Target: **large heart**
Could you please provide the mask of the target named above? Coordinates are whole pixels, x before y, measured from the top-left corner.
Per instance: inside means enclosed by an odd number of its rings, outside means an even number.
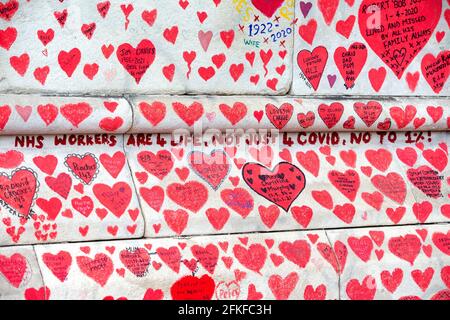
[[[219,255],[219,251],[217,247],[212,244],[210,244],[204,247],[197,245],[195,245],[191,247],[191,251],[193,255],[199,262],[209,273],[214,274],[214,271],[216,267]]]
[[[171,183],[167,188],[167,194],[169,198],[177,204],[193,212],[198,212],[203,206],[206,202],[208,198],[208,191],[206,187],[202,184],[196,181],[192,181],[185,184]]]
[[[131,200],[132,195],[132,191],[130,187],[127,183],[122,182],[118,182],[111,187],[105,184],[97,184],[93,186],[93,191],[98,200],[109,210],[117,217],[121,217],[127,208]]]
[[[442,7],[442,0],[414,1],[403,1],[401,6],[395,6],[393,1],[382,2],[381,5],[375,6],[378,10],[374,12],[372,7],[380,3],[374,0],[362,0],[359,10],[358,19],[360,31],[363,37],[372,49],[396,75],[400,79],[406,69],[424,47],[432,35],[440,19]]]
[[[0,199],[2,200],[12,208],[25,217],[28,217],[32,203],[36,193],[38,184],[36,179],[37,175],[30,169],[20,169],[12,173],[11,178],[5,174],[0,174]]]
[[[78,266],[82,272],[92,279],[102,287],[105,285],[112,274],[114,270],[113,262],[106,254],[100,253],[95,255],[94,260],[88,257],[82,256],[78,256],[76,259]]]
[[[65,160],[65,164],[68,168],[71,173],[75,176],[82,182],[88,186],[96,177],[98,173],[99,168],[98,167],[98,160],[92,153],[87,153],[83,155],[72,154],[67,156]]]
[[[285,103],[278,107],[274,105],[269,103],[268,105],[267,103],[265,110],[266,110],[266,114],[269,119],[274,126],[278,129],[280,130],[284,128],[291,118],[293,113],[293,107],[290,103]]]
[[[180,279],[172,285],[170,290],[173,300],[210,300],[213,296],[215,289],[215,282],[211,277],[207,275],[203,275],[200,279],[194,276],[186,276]]]
[[[141,278],[147,275],[149,264],[150,266],[150,256],[147,250],[143,248],[136,248],[134,249],[128,248],[120,251],[120,259],[127,269],[131,271],[135,276]]]
[[[149,151],[142,151],[137,155],[137,159],[140,165],[147,171],[159,179],[162,180],[169,174],[172,169],[174,163],[170,152],[165,150],[161,150],[155,154]]]
[[[311,85],[314,89],[316,91],[320,83],[320,81],[328,59],[328,51],[324,46],[320,46],[315,48],[312,52],[306,49],[300,51],[297,56],[297,61],[298,65],[305,76]]]
[[[333,170],[328,173],[328,177],[331,183],[346,197],[351,201],[354,201],[356,197],[360,184],[359,174],[353,170],[348,170],[344,173],[334,170]]]
[[[310,246],[305,240],[297,240],[292,243],[287,241],[282,242],[279,246],[280,252],[290,261],[296,264],[300,268],[305,268],[309,261],[311,255],[311,251]]]
[[[60,252],[56,254],[46,253],[42,255],[42,259],[45,264],[50,270],[56,278],[58,278],[61,282],[65,281],[68,275],[72,262],[72,257],[69,252],[64,251],[60,251]]]
[[[72,104],[67,104],[61,107],[60,111],[64,118],[65,118],[73,125],[77,128],[78,128],[79,124],[82,122],[92,114],[93,110],[93,109],[88,103],[82,102],[84,103]]]
[[[416,235],[408,234],[404,236],[393,237],[389,241],[388,246],[390,251],[396,256],[403,260],[408,261],[412,266],[416,258],[420,252],[422,246],[419,238]]]
[[[238,261],[244,266],[248,269],[260,274],[260,270],[264,267],[267,257],[267,251],[263,245],[259,244],[253,244],[248,247],[248,249],[238,244],[233,247],[233,252]]]
[[[288,211],[291,205],[305,188],[305,175],[300,169],[288,162],[281,162],[271,170],[270,170],[258,163],[247,163],[242,170],[244,180],[250,188],[263,197],[284,209],[286,211]]]
[[[189,154],[188,158],[188,162],[196,174],[197,174],[203,179],[216,191],[223,182],[227,176],[230,170],[230,164],[226,155],[222,150],[214,150],[208,155],[199,151],[195,151]]]
[[[334,56],[334,60],[339,71],[341,75],[345,82],[345,86],[348,90],[354,86],[355,82],[363,68],[366,62],[367,58],[367,49],[365,45],[361,43],[356,42],[351,44],[348,50],[344,47],[338,47],[335,51]]]
[[[125,69],[135,80],[138,85],[142,78],[152,63],[154,62],[156,54],[156,50],[154,44],[149,40],[145,39],[140,42],[136,48],[129,44],[125,43],[119,46],[116,53],[117,57],[119,61]]]
[[[407,176],[409,180],[412,184],[429,197],[436,199],[442,197],[441,190],[441,180],[437,172],[429,167],[425,165],[426,166],[421,166],[416,169],[412,168],[407,171]]]
[[[280,8],[284,1],[285,0],[253,0],[251,1],[255,8],[257,9],[269,18],[273,16],[273,14],[278,10],[276,9]]]
[[[398,173],[393,172],[388,174],[387,176],[379,175],[374,176],[371,180],[372,184],[381,192],[387,197],[401,205],[403,204],[406,197],[407,190],[405,181],[403,179]]]
[[[9,257],[2,255],[0,255],[0,272],[8,281],[13,287],[18,288],[22,282],[24,277],[27,270],[27,262],[25,258],[20,254],[16,253]]]

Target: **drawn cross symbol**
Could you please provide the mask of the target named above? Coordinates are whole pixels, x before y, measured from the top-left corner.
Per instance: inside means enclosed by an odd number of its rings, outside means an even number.
[[[285,49],[285,40],[281,40],[280,43],[280,47],[284,47]]]
[[[254,15],[254,22],[259,22],[259,16],[258,15]]]
[[[264,42],[265,44],[268,43],[269,38],[264,38]]]
[[[239,24],[239,28],[242,33],[244,33],[244,27],[246,26],[242,25]]]
[[[279,23],[280,16],[279,18],[279,16],[275,16],[274,22]]]
[[[290,25],[296,25],[298,21],[298,18],[295,18],[291,23]]]

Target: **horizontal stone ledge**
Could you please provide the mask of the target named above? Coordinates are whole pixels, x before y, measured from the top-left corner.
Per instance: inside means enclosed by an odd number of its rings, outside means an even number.
[[[378,95],[409,95],[448,96],[450,92],[450,84],[448,80],[450,73],[450,56],[448,34],[449,27],[448,12],[450,5],[447,1],[438,0],[416,1],[401,1],[396,6],[392,0],[387,2],[367,0],[345,1],[306,1],[296,0],[295,9],[298,22],[295,27],[294,37],[293,74],[292,94]]]
[[[118,134],[127,132],[131,127],[132,121],[131,108],[128,102],[122,98],[95,98],[75,97],[27,95],[0,95],[0,135],[37,134],[43,135],[48,134],[69,134],[74,133],[78,134],[95,133],[114,133]]]
[[[0,138],[0,216],[0,245],[23,244],[129,238],[142,236],[155,237],[183,235],[235,233],[243,232],[331,228],[418,223],[445,222],[450,218],[448,200],[450,184],[448,158],[449,135],[445,132],[390,132],[334,133],[284,133],[279,136],[249,136],[244,138],[233,135],[194,137],[188,135],[174,139],[172,135],[154,134],[124,135],[105,135],[5,136]]]
[[[339,98],[325,97],[317,98],[289,96],[278,97],[258,96],[139,96],[130,98],[134,112],[133,125],[129,133],[170,133],[176,130],[188,130],[192,132],[199,132],[216,129],[221,130],[234,129],[255,130],[266,129],[279,130],[285,132],[350,131],[437,131],[450,129],[450,102],[448,98],[378,97],[363,98],[351,97]]]
[[[87,3],[83,0],[26,2],[13,0],[6,1],[15,8],[0,16],[0,30],[2,37],[0,44],[0,91],[7,92],[85,93],[106,94],[139,93],[163,93],[284,94],[291,88],[292,72],[294,1],[282,0],[269,3],[265,1],[247,1],[239,3],[228,1],[190,1],[168,0],[163,3],[138,0],[126,4],[118,0]]]
[[[441,131],[450,129],[450,107],[448,98],[416,97],[355,97],[335,98],[327,97],[315,98],[295,96],[169,96],[165,95],[149,96],[127,96],[127,100],[123,98],[93,97],[21,95],[0,95],[0,135],[39,134],[89,134],[108,133],[112,134],[129,133],[171,133],[178,130],[186,130],[190,132],[240,130],[248,131],[257,130],[275,130],[283,132],[309,132],[396,131]]]

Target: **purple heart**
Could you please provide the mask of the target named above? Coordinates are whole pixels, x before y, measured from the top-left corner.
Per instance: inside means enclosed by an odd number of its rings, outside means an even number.
[[[327,75],[327,76],[330,87],[330,88],[334,88],[333,87],[335,83],[337,78],[336,75],[332,75],[331,74]]]
[[[300,8],[302,13],[305,19],[308,14],[312,6],[312,3],[309,2],[305,2],[301,1],[300,4]]]

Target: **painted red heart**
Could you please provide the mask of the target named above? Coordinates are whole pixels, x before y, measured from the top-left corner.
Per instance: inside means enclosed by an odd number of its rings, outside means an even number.
[[[50,188],[52,190],[61,196],[66,200],[70,192],[72,185],[72,181],[71,176],[65,173],[61,173],[55,178],[49,176],[45,178],[45,181]]]
[[[448,231],[447,234],[439,232],[434,233],[432,237],[433,242],[436,247],[445,254],[450,256],[450,231]]]
[[[188,163],[196,174],[200,176],[204,180],[215,190],[217,190],[229,174],[231,167],[227,157],[224,151],[220,150],[214,150],[208,155],[199,151],[194,151],[189,154],[188,159]]]
[[[254,207],[254,202],[253,198],[247,190],[243,188],[237,188],[233,189],[225,189],[221,191],[221,198],[224,202],[229,207],[240,215],[245,219],[252,211]]]
[[[280,130],[284,128],[291,118],[293,113],[293,106],[289,103],[285,103],[280,106],[281,107],[277,107],[271,103],[267,104],[265,110],[266,110],[266,114],[269,119],[274,126],[278,129]]]
[[[260,273],[260,271],[263,267],[267,258],[267,251],[263,245],[257,244],[253,244],[248,247],[248,249],[238,244],[233,247],[233,252],[236,258],[244,267],[257,273]]]
[[[187,226],[189,218],[189,215],[185,210],[179,209],[175,211],[173,210],[164,210],[163,213],[164,219],[169,227],[172,231],[179,235],[181,235]]]
[[[81,198],[73,198],[71,202],[73,208],[87,218],[92,212],[94,208],[94,204],[92,200],[89,196],[85,196]]]
[[[368,127],[370,127],[377,121],[381,114],[383,109],[380,103],[375,101],[370,101],[366,103],[356,102],[354,105],[354,109],[357,114],[366,125]]]
[[[334,245],[334,250],[330,245],[326,243],[318,243],[317,248],[322,257],[328,262],[329,262],[337,274],[342,274],[345,267],[348,253],[347,247],[340,241],[336,241]]]
[[[65,251],[61,251],[56,254],[46,253],[42,254],[42,259],[45,264],[56,278],[63,282],[66,280],[69,273],[72,262],[72,257],[69,252]]]
[[[379,9],[378,14],[384,18],[376,19],[373,18],[373,11],[369,9],[373,3],[371,0],[363,0],[359,8],[358,17],[359,28],[363,37],[372,49],[395,74],[400,79],[407,68],[424,47],[432,35],[440,19],[442,4],[442,0],[432,0],[424,2],[414,3],[406,3],[400,8],[393,6],[384,6]],[[408,18],[415,22],[413,27],[405,28],[403,24],[404,16],[398,12],[409,13]],[[416,34],[421,34],[420,40],[414,41]],[[378,22],[380,25],[373,25]],[[389,43],[388,47],[384,44]]]
[[[326,24],[330,25],[334,17],[339,4],[339,0],[318,0],[318,7],[322,14]]]
[[[178,102],[174,102],[176,103],[173,103],[173,108],[177,115],[189,126],[193,126],[194,123],[200,119],[204,112],[203,106],[201,103],[195,102],[188,106]]]
[[[306,49],[300,51],[297,56],[297,61],[298,65],[309,82],[316,92],[319,86],[328,58],[328,53],[327,49],[323,46],[317,46],[312,52]]]
[[[7,21],[11,21],[11,19],[12,19],[19,8],[19,2],[16,0],[10,0],[5,3],[0,3],[0,18],[1,18]]]
[[[127,208],[131,201],[132,195],[132,191],[128,183],[122,182],[117,182],[111,187],[108,185],[99,183],[93,186],[93,190],[94,194],[99,201],[110,211],[117,217],[120,218],[123,214]]]
[[[30,59],[28,54],[25,53],[19,56],[12,56],[10,59],[11,66],[14,68],[19,75],[24,76],[27,70],[29,65]]]
[[[0,106],[0,130],[3,130],[8,122],[9,120],[9,118],[12,112],[11,108],[7,105],[3,105],[5,106]]]
[[[16,28],[10,27],[9,27],[4,30],[0,30],[0,47],[5,48],[3,49],[9,50],[13,44],[16,40],[17,36],[17,32]]]
[[[120,260],[127,269],[137,277],[139,278],[146,277],[150,263],[150,256],[147,250],[143,248],[134,248],[132,249],[125,249],[120,252],[119,256]]]
[[[81,59],[81,53],[79,49],[78,48],[74,48],[67,52],[63,50],[58,54],[58,62],[62,70],[66,73],[69,78],[72,76],[78,65]]]
[[[174,183],[170,184],[167,188],[167,194],[170,199],[180,206],[189,210],[193,212],[198,212],[204,205],[208,199],[208,190],[203,184],[196,181],[192,181],[184,184]]]
[[[361,283],[356,279],[352,279],[347,283],[346,290],[347,296],[352,300],[373,300],[375,296],[376,292],[376,282],[374,278],[370,276],[366,276]]]
[[[154,126],[158,125],[165,117],[166,115],[166,105],[162,102],[156,101],[151,104],[144,102],[139,103],[139,109],[144,117]]]
[[[403,204],[406,197],[407,190],[405,180],[397,173],[393,172],[386,175],[387,176],[379,175],[374,176],[371,180],[372,183],[379,191],[392,200],[401,205]]]
[[[269,277],[268,284],[276,300],[287,300],[297,285],[299,278],[298,274],[296,272],[292,272],[285,277],[284,278],[278,275],[273,275]]]
[[[203,275],[202,277],[198,278],[194,276],[187,276],[183,277],[177,281],[172,285],[170,289],[171,295],[173,300],[211,300],[214,294],[215,288],[215,282],[211,277],[207,275]]]
[[[220,104],[219,107],[220,110],[223,114],[230,122],[233,126],[240,122],[246,115],[247,113],[247,108],[245,104],[240,102],[235,102],[232,107],[226,104]]]
[[[328,173],[328,177],[331,183],[347,198],[351,201],[354,201],[356,197],[360,184],[360,180],[359,175],[356,171],[352,170],[348,170],[343,173],[333,170]]]
[[[357,256],[364,262],[368,262],[370,259],[373,247],[373,244],[371,239],[367,236],[364,236],[359,238],[355,237],[349,237],[348,239],[348,243],[350,247]]]
[[[252,3],[256,9],[263,13],[266,17],[271,18],[278,9],[283,5],[284,1],[285,0],[251,0]]]
[[[162,180],[169,174],[173,167],[174,163],[172,155],[169,151],[163,150],[159,150],[156,154],[152,152],[148,151],[141,151],[137,156],[138,163],[148,172],[159,179]]]
[[[92,114],[93,110],[93,108],[87,103],[84,103],[70,104],[63,105],[60,109],[61,115],[65,118],[73,125],[74,125],[77,129],[80,123],[81,123],[85,120]]]
[[[156,55],[156,49],[153,43],[149,39],[144,39],[134,48],[131,44],[127,43],[122,44],[117,48],[116,55],[120,63],[125,69],[135,80],[138,85],[142,78],[153,63],[155,59]]]
[[[257,163],[247,163],[242,170],[244,180],[250,188],[263,197],[273,203],[288,211],[292,204],[305,188],[305,175],[298,167],[286,162],[281,162],[271,170]]]
[[[344,107],[341,103],[337,102],[333,103],[329,105],[325,104],[320,104],[318,110],[319,115],[325,124],[329,129],[333,128],[340,120],[342,116],[344,111]]]
[[[58,115],[58,109],[55,105],[51,104],[47,104],[45,105],[39,105],[37,109],[38,113],[43,121],[48,126],[54,122]]]
[[[179,273],[181,261],[181,255],[180,250],[176,247],[174,246],[167,249],[162,247],[161,247],[156,250],[157,253],[159,258],[172,270],[176,273]]]
[[[97,159],[92,153],[87,153],[83,155],[68,155],[65,160],[65,164],[76,177],[82,182],[88,186],[96,177],[98,173],[99,168],[98,167],[98,163]]]
[[[229,211],[225,208],[213,209],[215,208],[210,208],[206,210],[206,215],[208,219],[208,220],[214,228],[216,230],[222,230],[225,225],[229,219],[230,215]]]
[[[415,235],[408,234],[404,236],[393,237],[389,240],[388,245],[389,249],[393,254],[401,259],[406,261],[413,265],[415,260],[420,252],[421,248],[421,243],[419,238]]]
[[[15,210],[24,217],[28,217],[33,200],[37,191],[37,181],[36,179],[37,175],[29,169],[20,169],[13,172],[11,176],[3,174],[0,175],[0,184],[2,187],[0,190],[0,198],[14,210]],[[11,194],[21,194],[20,197],[11,196]]]
[[[164,201],[164,190],[159,186],[155,186],[149,189],[144,187],[143,187],[139,189],[140,194],[142,197],[151,208],[158,212],[161,208]]]
[[[24,156],[22,152],[14,150],[10,150],[3,153],[0,153],[0,168],[10,169],[18,167],[24,160]]]
[[[450,74],[450,67],[448,61],[450,58],[450,50],[440,52],[436,57],[430,53],[426,55],[422,58],[421,67],[422,74],[433,91],[438,94],[442,91]]]
[[[51,155],[47,155],[45,156],[38,156],[33,158],[33,163],[43,172],[49,175],[52,175],[58,163],[58,159],[55,156]]]
[[[26,272],[29,271],[27,260],[20,254],[16,253],[8,257],[0,254],[0,272],[6,279],[14,288],[19,288],[24,278]]]
[[[284,241],[280,243],[279,248],[280,252],[290,261],[297,265],[300,268],[305,268],[309,261],[311,256],[311,250],[310,246],[307,241],[303,240],[297,240],[293,242]]]
[[[441,185],[442,181],[441,181],[437,172],[429,167],[425,165],[426,166],[421,166],[416,169],[412,168],[407,171],[407,175],[408,179],[412,184],[426,195],[432,198],[436,199],[441,197]]]
[[[102,164],[108,172],[113,178],[117,178],[120,173],[122,170],[125,164],[126,160],[124,153],[120,151],[118,151],[112,156],[107,155],[109,154],[101,154],[99,158]]]
[[[219,251],[217,247],[216,246],[212,244],[208,244],[207,246],[203,247],[199,245],[195,245],[191,247],[191,251],[193,255],[197,260],[210,274],[214,274],[214,273],[217,263],[219,255]]]
[[[99,253],[95,255],[94,259],[84,256],[80,256],[76,257],[77,264],[81,271],[83,273],[100,285],[102,287],[104,287],[108,281],[114,270],[113,262],[110,257],[103,253]]]
[[[367,49],[365,45],[361,43],[356,42],[349,46],[348,50],[344,47],[338,47],[335,51],[334,56],[334,60],[343,79],[344,79],[346,88],[348,89],[354,86],[355,82],[364,66],[366,62],[367,58]]]
[[[380,277],[383,285],[389,292],[394,293],[397,289],[401,283],[403,279],[403,273],[402,269],[398,268],[396,268],[391,272],[390,272],[386,270],[381,272]]]

